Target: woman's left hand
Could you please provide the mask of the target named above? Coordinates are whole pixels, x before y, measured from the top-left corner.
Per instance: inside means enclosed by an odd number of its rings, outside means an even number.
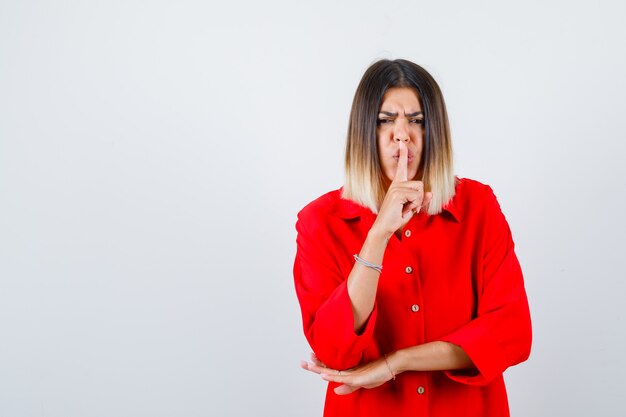
[[[329,368],[319,361],[315,354],[311,354],[311,362],[302,361],[300,366],[304,369],[321,375],[322,379],[330,382],[334,382],[342,384],[334,389],[334,392],[339,395],[349,394],[361,388],[369,389],[377,387],[394,378],[395,377],[392,373],[386,362],[384,356],[372,362],[344,371],[340,371]]]

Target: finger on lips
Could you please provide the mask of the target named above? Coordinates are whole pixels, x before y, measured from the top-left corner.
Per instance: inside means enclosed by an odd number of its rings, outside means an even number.
[[[403,182],[408,180],[408,149],[406,145],[403,141],[399,141],[399,155],[397,169],[393,182]]]

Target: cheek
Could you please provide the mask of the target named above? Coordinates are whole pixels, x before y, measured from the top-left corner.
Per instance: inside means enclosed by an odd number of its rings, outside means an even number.
[[[397,165],[395,161],[391,157],[387,157],[382,161],[381,162],[383,174],[391,181],[393,181],[394,180],[397,169]]]
[[[385,156],[385,154],[379,146],[379,161],[382,173],[387,177],[389,178],[394,172],[393,168],[394,168],[391,164],[390,158],[387,156]],[[392,180],[392,178],[389,179]]]
[[[395,170],[388,160],[382,164],[383,172],[387,178],[388,177],[392,181],[395,174]]]
[[[382,143],[381,137],[377,135],[377,146],[378,156],[379,162],[384,172],[385,170],[386,172],[386,165],[387,163],[385,155],[385,148]]]

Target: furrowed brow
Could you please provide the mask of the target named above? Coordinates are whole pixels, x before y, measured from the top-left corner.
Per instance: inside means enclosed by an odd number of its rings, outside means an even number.
[[[399,113],[395,112],[380,111],[379,114],[381,114],[392,117],[397,117]],[[424,115],[422,111],[417,111],[417,112],[406,114],[406,117],[415,117],[420,115]]]

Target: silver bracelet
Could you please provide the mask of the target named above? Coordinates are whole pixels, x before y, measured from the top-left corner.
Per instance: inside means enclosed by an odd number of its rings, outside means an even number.
[[[358,256],[359,255],[355,254],[353,256],[355,260],[365,266],[373,269],[382,274],[382,270],[383,266],[381,265],[376,265],[366,261]]]

